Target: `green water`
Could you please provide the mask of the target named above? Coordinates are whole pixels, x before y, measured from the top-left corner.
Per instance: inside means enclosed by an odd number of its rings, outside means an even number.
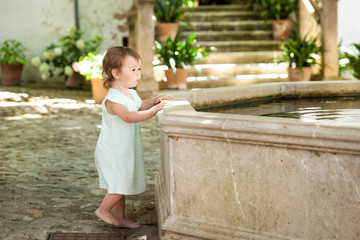
[[[332,122],[341,123],[348,126],[360,126],[360,97],[345,97],[341,98],[315,98],[293,99],[279,100],[264,102],[257,102],[249,104],[242,104],[225,107],[212,108],[205,110],[208,112],[212,112],[232,114],[264,116],[270,117],[293,118],[299,119],[305,122]]]

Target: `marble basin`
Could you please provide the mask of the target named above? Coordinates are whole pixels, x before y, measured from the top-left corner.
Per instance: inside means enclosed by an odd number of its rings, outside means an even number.
[[[360,126],[344,126],[339,123],[311,123],[295,119],[213,113],[196,111],[197,109],[271,98],[287,97],[360,95],[360,81],[326,81],[320,82],[272,83],[220,88],[186,92],[178,96],[158,115],[161,128],[162,161],[156,184],[156,204],[159,230],[161,239],[324,239],[360,239]]]

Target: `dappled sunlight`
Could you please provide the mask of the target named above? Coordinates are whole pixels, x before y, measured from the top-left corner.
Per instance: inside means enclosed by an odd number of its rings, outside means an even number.
[[[63,130],[67,130],[69,131],[76,130],[80,130],[84,129],[80,126],[74,126],[70,127],[64,127],[59,129]]]
[[[5,99],[13,99],[15,101],[20,101],[25,97],[26,99],[29,95],[25,93],[21,93],[7,92],[0,92],[0,101],[1,101]]]
[[[237,75],[236,78],[240,80],[245,79],[243,80],[252,79],[276,79],[280,78],[282,79],[286,79],[288,78],[288,74],[284,74],[286,73],[282,74],[260,74],[242,75]]]
[[[98,175],[94,161],[94,153],[101,126],[101,117],[102,109],[100,104],[94,104],[85,91],[80,91],[64,89],[33,89],[22,87],[16,87],[10,88],[0,87],[0,126],[2,137],[0,148],[2,159],[0,166],[0,201],[3,207],[1,222],[3,226],[13,226],[31,223],[30,235],[36,230],[41,235],[48,226],[60,227],[62,231],[86,231],[91,227],[99,229],[106,225],[98,222],[94,214],[93,208],[98,207],[105,191],[99,189],[98,182]],[[147,175],[147,182],[148,190],[135,200],[131,195],[127,200],[127,206],[132,219],[144,222],[141,233],[135,233],[131,229],[131,239],[151,239],[158,234],[152,222],[152,217],[155,213],[154,198],[154,192],[155,176],[160,166],[160,144],[159,139],[160,131],[156,117],[141,124],[142,139]],[[76,218],[74,218],[74,209],[76,209]],[[51,218],[46,214],[50,212]],[[39,228],[34,230],[33,226]]]
[[[207,120],[202,120],[200,123],[203,125],[211,124],[214,122],[210,119],[205,119]]]
[[[11,117],[5,117],[5,120],[14,120],[29,119],[35,119],[42,118],[43,116],[39,114],[24,114],[20,115]]]
[[[38,119],[46,117],[50,117],[58,114],[65,113],[75,113],[74,111],[80,113],[84,111],[89,111],[95,114],[101,114],[100,105],[96,105],[93,99],[76,100],[71,98],[61,97],[55,97],[47,96],[46,90],[38,90],[39,96],[33,94],[31,95],[23,92],[19,93],[8,91],[0,91],[0,115],[6,120]]]

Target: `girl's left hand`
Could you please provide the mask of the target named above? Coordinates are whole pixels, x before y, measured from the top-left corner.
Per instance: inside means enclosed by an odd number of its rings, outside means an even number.
[[[161,103],[161,101],[165,98],[173,99],[172,98],[172,96],[168,95],[161,95],[161,96],[154,98],[154,105],[156,105],[160,103]]]

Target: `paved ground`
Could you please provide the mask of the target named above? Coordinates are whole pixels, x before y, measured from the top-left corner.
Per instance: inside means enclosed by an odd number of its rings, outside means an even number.
[[[107,225],[96,218],[94,212],[104,196],[104,192],[98,188],[98,180],[93,158],[94,149],[100,129],[101,119],[101,107],[92,103],[90,92],[86,91],[39,89],[19,87],[6,87],[0,86],[0,233],[1,240],[45,239],[48,232],[84,232],[88,233],[107,232],[116,232],[124,234],[127,239],[158,239],[154,201],[154,177],[159,166],[160,159],[159,138],[159,129],[156,118],[142,123],[142,136],[145,162],[147,167],[147,190],[144,194],[127,197],[127,216],[132,220],[140,222],[143,226],[138,230],[118,229]]]

